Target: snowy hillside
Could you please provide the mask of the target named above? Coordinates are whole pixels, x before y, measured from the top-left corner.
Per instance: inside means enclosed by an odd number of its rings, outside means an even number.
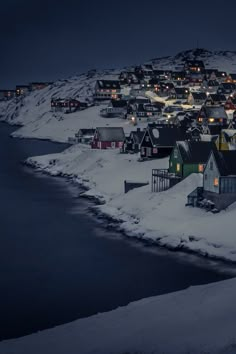
[[[187,50],[179,53],[175,56],[173,56],[162,58],[152,59],[146,63],[152,63],[156,67],[162,69],[177,70],[181,70],[186,59],[190,59],[202,60],[207,68],[217,69],[221,71],[225,71],[228,73],[236,73],[236,51],[211,51],[203,49],[196,49],[192,50]]]
[[[107,79],[117,79],[117,73],[113,70],[98,72],[94,70],[78,76],[58,81],[52,85],[41,90],[31,92],[23,98],[13,99],[9,101],[0,102],[0,119],[9,123],[22,125],[25,127],[15,134],[17,136],[31,137],[61,141],[67,141],[68,136],[78,131],[81,126],[77,122],[79,118],[85,114],[85,123],[82,119],[82,128],[87,127],[94,127],[93,118],[99,117],[98,113],[101,108],[97,107],[90,111],[89,110],[78,112],[74,114],[53,113],[51,110],[51,98],[75,98],[84,101],[91,102],[96,81],[102,78]],[[91,118],[89,123],[85,124]]]
[[[117,79],[119,72],[114,70],[100,71],[94,70],[84,74],[55,82],[53,85],[41,90],[32,92],[24,98],[16,100],[15,99],[5,102],[0,102],[0,120],[6,121],[11,124],[17,124],[25,126],[15,133],[14,136],[39,138],[65,142],[69,136],[73,136],[80,128],[94,128],[98,126],[123,126],[127,133],[133,128],[120,119],[107,120],[99,116],[100,106],[96,106],[86,110],[70,114],[56,113],[52,113],[50,104],[51,98],[77,98],[83,101],[91,102],[95,84],[98,79]],[[236,52],[223,51],[213,52],[202,49],[197,49],[188,51],[182,52],[173,57],[169,57],[154,59],[148,62],[153,64],[155,68],[177,70],[181,70],[185,59],[202,59],[207,67],[212,68],[217,68],[232,73],[236,72]]]

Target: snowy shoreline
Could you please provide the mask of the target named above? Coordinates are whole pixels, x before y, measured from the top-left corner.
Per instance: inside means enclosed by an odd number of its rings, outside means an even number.
[[[217,250],[222,246],[217,244],[209,245],[213,247],[213,253],[211,249],[208,252],[204,247],[200,248],[195,248],[191,246],[201,240],[201,237],[189,236],[189,243],[179,237],[179,240],[168,239],[168,234],[160,235],[154,237],[148,237],[146,230],[140,231],[131,229],[129,223],[127,226],[127,221],[122,214],[118,216],[115,210],[109,207],[109,201],[100,194],[89,187],[90,181],[86,180],[85,182],[76,174],[67,173],[60,171],[50,170],[50,166],[38,163],[37,157],[32,157],[24,161],[26,165],[50,176],[55,176],[69,179],[74,183],[84,190],[79,195],[79,197],[89,199],[93,201],[94,205],[89,208],[90,212],[100,219],[106,220],[106,228],[110,228],[122,233],[125,237],[132,238],[141,242],[155,246],[167,249],[174,252],[179,251],[200,256],[201,257],[216,260],[230,264],[236,264],[236,258],[233,253],[232,258],[227,255],[214,253],[214,249]],[[138,226],[139,222],[135,220],[135,216],[131,215],[133,224]],[[133,194],[138,191],[136,189]]]

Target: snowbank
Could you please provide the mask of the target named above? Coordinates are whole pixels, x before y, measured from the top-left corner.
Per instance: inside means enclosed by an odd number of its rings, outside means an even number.
[[[236,354],[236,340],[235,327],[236,309],[234,305],[236,294],[236,280],[232,279],[214,284],[194,287],[178,292],[142,300],[110,312],[97,315],[25,337],[0,343],[0,354],[63,354],[67,353],[74,354],[162,354]]]
[[[193,174],[171,189],[160,193],[151,193],[151,185],[136,189],[124,194],[124,180],[138,181],[142,182],[151,181],[151,174],[152,168],[168,168],[168,158],[163,159],[139,162],[136,155],[126,155],[113,150],[99,151],[78,145],[72,147],[60,154],[51,155],[29,158],[28,163],[43,170],[51,175],[69,175],[89,189],[84,195],[97,198],[104,203],[93,208],[97,211],[119,221],[119,228],[128,235],[152,240],[163,246],[174,248],[180,248],[196,252],[213,257],[236,261],[236,239],[234,231],[234,220],[236,216],[236,209],[234,204],[226,210],[218,214],[213,214],[197,208],[185,207],[187,195],[202,183],[202,174]]]

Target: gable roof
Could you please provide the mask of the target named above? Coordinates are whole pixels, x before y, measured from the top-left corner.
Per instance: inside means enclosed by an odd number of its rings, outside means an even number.
[[[212,101],[217,102],[226,101],[226,99],[225,95],[221,94],[211,94],[207,97],[210,98]]]
[[[202,113],[204,113],[206,119],[207,118],[216,118],[214,119],[223,118],[228,119],[228,117],[225,111],[224,107],[220,106],[206,106],[206,105],[202,107],[201,112]]]
[[[130,134],[130,138],[132,138],[134,142],[134,143],[139,144],[141,143],[143,137],[145,132],[140,130],[135,130],[137,131],[132,131]]]
[[[206,100],[207,98],[207,96],[205,92],[191,92],[193,98],[199,100]]]
[[[222,132],[224,135],[227,142],[228,142],[230,141],[232,137],[236,135],[236,129],[223,129]]]
[[[152,124],[154,125],[150,125],[146,128],[146,132],[148,132],[152,142],[153,146],[160,147],[174,147],[175,144],[177,140],[185,140],[187,135],[184,129],[182,128],[177,127],[174,125],[169,126],[161,125],[156,125]]]
[[[99,140],[102,141],[111,141],[109,142],[123,141],[125,140],[125,136],[124,131],[122,127],[99,127],[95,129],[98,131]]]
[[[185,87],[175,87],[174,89],[176,94],[180,94],[187,95],[189,94],[189,89]]]
[[[222,151],[214,150],[213,152],[217,166],[221,176],[223,176],[236,175],[236,162],[235,164],[236,158],[236,150],[232,151]]]
[[[120,89],[120,84],[118,80],[97,80],[98,87],[101,89]]]
[[[178,148],[184,163],[194,164],[199,163],[206,163],[212,150],[215,149],[215,145],[213,142],[195,141],[178,141],[177,140],[176,145]]]

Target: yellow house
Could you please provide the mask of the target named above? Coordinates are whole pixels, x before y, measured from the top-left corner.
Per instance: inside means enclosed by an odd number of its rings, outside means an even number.
[[[231,150],[236,150],[236,129],[222,129],[220,134],[215,142],[218,150],[224,151]]]

